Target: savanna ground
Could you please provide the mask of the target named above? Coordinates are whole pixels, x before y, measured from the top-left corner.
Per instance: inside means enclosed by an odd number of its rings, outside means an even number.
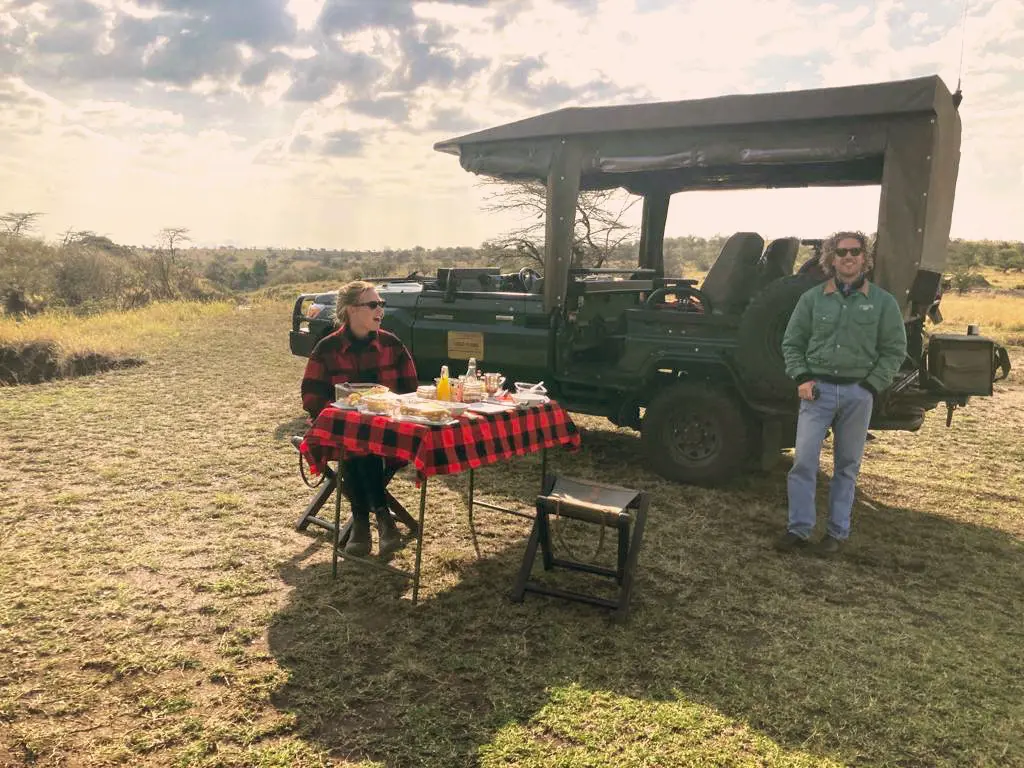
[[[288,436],[304,429],[297,393],[303,361],[287,354],[288,302],[268,301],[240,311],[228,305],[152,310],[97,345],[126,346],[149,361],[143,367],[47,384],[0,389],[0,765],[9,766],[495,766],[872,765],[927,766],[1024,766],[1024,476],[1022,354],[1012,350],[1017,368],[992,399],[977,398],[945,428],[943,412],[934,412],[918,434],[884,433],[868,445],[850,546],[838,561],[777,555],[769,546],[784,524],[786,466],[712,490],[670,484],[647,471],[633,435],[582,415],[583,450],[550,454],[557,471],[647,488],[654,498],[630,623],[617,627],[598,609],[529,595],[521,606],[506,599],[529,531],[526,520],[480,513],[481,560],[473,552],[464,510],[466,477],[431,480],[421,605],[412,607],[406,585],[390,575],[345,564],[333,582],[325,536],[292,529],[311,492],[302,485]],[[536,491],[539,461],[534,456],[479,472],[478,484],[493,501],[527,502]],[[992,310],[1002,339],[1022,329],[1019,306],[951,296],[944,304],[954,330]],[[576,529],[567,532],[578,553],[591,554],[596,540]],[[411,507],[417,492],[404,474],[391,487]]]

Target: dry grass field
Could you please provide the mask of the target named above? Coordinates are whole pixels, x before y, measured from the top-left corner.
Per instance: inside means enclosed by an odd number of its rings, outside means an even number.
[[[396,577],[344,564],[334,582],[324,536],[292,530],[308,497],[287,437],[304,429],[297,393],[303,361],[287,354],[288,301],[267,301],[244,311],[227,308],[182,315],[135,340],[109,342],[148,359],[143,367],[42,385],[0,388],[0,766],[577,766],[1024,766],[1024,444],[1024,358],[1014,348],[1015,371],[991,399],[975,399],[946,429],[943,412],[934,412],[918,434],[884,433],[868,444],[850,546],[838,561],[777,555],[769,546],[784,524],[786,466],[712,490],[669,484],[647,470],[633,434],[581,416],[583,450],[551,455],[556,471],[647,488],[654,499],[630,623],[617,627],[598,609],[531,596],[520,606],[507,599],[528,531],[526,520],[479,514],[480,560],[472,549],[465,513],[466,477],[432,480],[420,606]],[[527,502],[537,488],[536,457],[481,471],[477,483],[492,501]],[[411,507],[416,490],[402,474],[391,486]],[[596,539],[574,528],[569,543],[589,555]],[[960,314],[951,296],[946,317]]]

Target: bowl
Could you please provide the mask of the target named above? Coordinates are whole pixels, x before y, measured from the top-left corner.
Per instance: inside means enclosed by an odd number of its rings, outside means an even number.
[[[512,397],[513,401],[517,404],[525,407],[543,404],[548,402],[549,398],[545,395],[538,392],[526,391],[513,393]]]
[[[515,382],[514,385],[516,393],[532,392],[541,395],[545,395],[547,391],[543,384],[537,384],[526,382]]]

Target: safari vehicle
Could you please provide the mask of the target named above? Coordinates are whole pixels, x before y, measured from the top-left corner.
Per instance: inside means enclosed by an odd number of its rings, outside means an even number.
[[[938,76],[870,85],[611,107],[564,109],[441,142],[434,148],[458,157],[465,170],[507,180],[541,180],[547,187],[544,275],[527,267],[510,275],[495,269],[439,269],[435,276],[383,283],[378,289],[388,302],[384,323],[409,346],[422,377],[433,378],[444,363],[457,375],[474,356],[482,369],[502,371],[511,381],[544,381],[549,392],[572,411],[606,417],[614,424],[639,430],[648,463],[665,477],[689,483],[718,483],[746,466],[769,466],[782,448],[793,446],[798,403],[795,384],[786,376],[780,346],[786,324],[800,294],[825,279],[815,256],[793,273],[801,240],[794,237],[765,242],[757,232],[739,232],[729,238],[703,281],[665,274],[663,252],[666,216],[673,196],[691,190],[881,185],[874,279],[902,304],[909,341],[908,356],[893,386],[875,400],[872,429],[918,430],[927,412],[945,402],[950,415],[973,395],[990,395],[1000,364],[1005,377],[1010,365],[1004,349],[979,335],[927,335],[924,321],[941,322],[939,303],[960,153],[961,123],[952,96]],[[581,190],[622,188],[644,200],[637,265],[625,270],[574,268],[571,249],[577,198]],[[306,354],[330,325],[301,315],[307,295],[296,302],[290,346],[295,354]]]

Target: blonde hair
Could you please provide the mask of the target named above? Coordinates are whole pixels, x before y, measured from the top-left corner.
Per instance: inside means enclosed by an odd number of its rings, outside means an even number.
[[[859,231],[838,231],[825,240],[822,246],[822,255],[820,261],[820,265],[825,274],[830,277],[834,275],[834,261],[838,243],[845,239],[854,239],[858,241],[863,249],[865,258],[863,273],[867,274],[874,268],[876,243],[872,245],[866,235]]]
[[[375,288],[374,284],[361,280],[354,280],[345,284],[338,289],[338,298],[336,308],[336,320],[339,325],[343,325],[347,319],[347,308],[358,304],[360,296],[367,290]]]

